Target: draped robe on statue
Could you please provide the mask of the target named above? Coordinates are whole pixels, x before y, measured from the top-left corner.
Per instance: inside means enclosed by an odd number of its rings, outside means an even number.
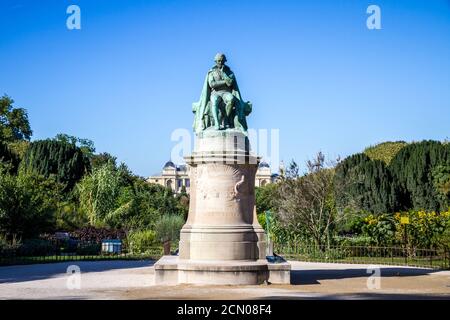
[[[217,67],[216,66],[209,70],[206,76],[199,101],[192,104],[192,109],[195,114],[194,119],[193,129],[196,134],[212,126],[211,103],[211,92],[212,90],[209,84],[208,80],[210,73],[214,72]],[[245,102],[242,100],[239,88],[232,72],[228,66],[224,66],[224,71],[229,77],[233,79],[233,83],[231,87],[232,91],[231,92],[235,99],[234,104],[234,128],[242,130],[245,134],[247,131],[247,125],[245,117],[251,113],[252,107],[251,103],[249,101]]]

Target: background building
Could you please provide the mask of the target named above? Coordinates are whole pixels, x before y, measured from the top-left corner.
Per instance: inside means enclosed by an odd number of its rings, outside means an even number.
[[[171,188],[173,192],[178,193],[182,192],[183,186],[188,194],[190,189],[189,167],[186,165],[175,165],[172,161],[168,161],[164,166],[161,173],[157,175],[149,177],[146,182],[157,184]],[[266,162],[261,162],[258,167],[255,179],[255,186],[258,187],[263,186],[270,183],[276,182],[279,174],[272,174],[270,167]]]

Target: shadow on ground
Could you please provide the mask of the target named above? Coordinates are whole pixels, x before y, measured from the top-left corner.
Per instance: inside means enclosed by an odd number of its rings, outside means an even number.
[[[67,272],[68,266],[73,265],[79,266],[82,273],[108,271],[118,269],[134,269],[138,268],[151,267],[156,262],[153,260],[115,260],[111,261],[75,261],[45,264],[23,265],[0,267],[0,283],[12,283],[48,279]]]
[[[327,270],[323,269],[313,270],[291,270],[291,285],[303,285],[320,284],[320,280],[335,280],[349,278],[354,278],[367,277],[373,274],[373,272],[368,272],[369,271],[363,268],[359,269],[331,269]],[[380,277],[391,277],[414,276],[421,276],[431,274],[438,271],[433,269],[413,268],[405,268],[385,267],[380,268]]]
[[[340,294],[321,294],[313,295],[309,293],[307,294],[298,294],[291,296],[270,296],[258,298],[258,300],[322,300],[450,300],[450,295],[436,294],[404,294],[374,293],[362,293]]]

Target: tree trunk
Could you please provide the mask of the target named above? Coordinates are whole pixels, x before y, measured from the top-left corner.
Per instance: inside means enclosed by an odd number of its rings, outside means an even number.
[[[171,244],[170,240],[168,241],[167,241],[163,243],[164,255],[170,255],[170,244]]]

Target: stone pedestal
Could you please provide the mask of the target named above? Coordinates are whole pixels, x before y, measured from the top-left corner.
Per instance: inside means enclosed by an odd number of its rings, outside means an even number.
[[[193,154],[185,159],[190,168],[190,205],[188,219],[180,233],[179,257],[165,256],[155,264],[155,284],[193,283],[206,284],[259,284],[270,279],[277,283],[290,283],[290,265],[286,263],[269,264],[266,259],[266,243],[264,231],[259,224],[256,217],[254,188],[255,176],[259,159],[251,153],[247,137],[237,130],[204,131],[197,138]]]

